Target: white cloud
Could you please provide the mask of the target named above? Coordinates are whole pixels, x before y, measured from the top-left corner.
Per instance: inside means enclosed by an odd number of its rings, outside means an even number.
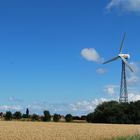
[[[97,105],[98,105],[106,101],[108,101],[108,99],[102,98],[98,99],[92,100],[91,101],[87,101],[85,100],[86,101],[81,101],[71,104],[70,105],[70,111],[74,112],[75,113],[79,113],[80,111],[80,114],[86,114],[92,112],[93,112]]]
[[[140,100],[140,94],[136,93],[138,94],[133,93],[129,93],[128,96],[128,100],[131,101],[135,101]]]
[[[132,72],[129,70],[127,70],[128,78],[127,77],[127,82],[129,86],[134,86],[138,85],[139,81],[139,67],[138,63],[132,62],[130,64],[134,70],[134,72]]]
[[[53,104],[49,104],[45,102],[40,103],[35,102],[31,104],[26,106],[24,105],[1,105],[0,107],[0,111],[9,111],[9,110],[13,112],[16,111],[20,111],[24,112],[27,106],[29,109],[31,114],[34,113],[42,114],[44,110],[48,110],[52,113],[50,114],[57,113],[64,114],[71,113],[73,115],[85,115],[89,113],[94,111],[97,106],[98,105],[104,102],[112,100],[116,100],[118,101],[116,97],[114,99],[114,97],[112,98],[101,98],[90,100],[76,101],[78,102],[68,104],[68,103]],[[128,94],[129,98],[129,101],[135,101],[140,100],[140,92],[137,91],[133,92],[133,91]],[[112,93],[114,93],[114,89],[112,91],[112,89],[108,91]],[[119,86],[112,86],[112,88],[117,88]]]
[[[8,105],[1,105],[0,108],[1,111],[10,111],[8,110],[14,111],[18,111],[22,110],[22,107],[19,105],[10,105],[12,106]]]
[[[21,99],[19,99],[15,97],[9,97],[9,101],[11,102],[18,103],[22,103],[24,101]]]
[[[100,68],[96,69],[96,72],[99,74],[104,74],[108,71],[107,70],[103,68]]]
[[[70,108],[69,112],[76,114],[76,113],[81,114],[87,114],[94,111],[97,106],[98,105],[102,103],[107,101],[114,100],[118,101],[118,100],[116,97],[114,98],[109,99],[105,98],[101,98],[88,101],[88,100],[76,102],[77,103],[70,104],[69,110]],[[129,99],[128,97],[129,101],[135,101],[140,100],[140,94],[139,94],[140,92],[136,91],[138,92],[130,92],[128,95]],[[118,86],[114,86],[117,87],[118,89]]]
[[[118,86],[116,85],[106,85],[104,88],[104,92],[110,95],[115,95],[116,94],[118,90]]]
[[[54,104],[50,104],[46,102],[35,102],[29,105],[0,105],[0,111],[10,111],[14,112],[17,111],[22,111],[24,114],[25,109],[28,108],[29,108],[31,114],[35,113],[42,114],[44,110],[48,110],[52,113],[50,114],[56,113],[65,114],[63,115],[70,113],[73,115],[85,115],[91,112],[93,112],[97,105],[101,104],[102,102],[109,101],[108,99],[104,98],[100,98],[98,99],[90,100],[78,101],[74,103],[62,103]]]
[[[128,81],[128,85],[133,85],[138,83],[139,81],[139,77],[134,74],[130,74],[132,75],[128,78],[127,83]]]
[[[111,0],[110,2],[106,7],[107,10],[117,9],[121,11],[130,12],[140,12],[140,0]]]
[[[98,62],[98,63],[103,61],[99,54],[98,53],[94,48],[84,48],[81,52],[82,57],[89,61]]]

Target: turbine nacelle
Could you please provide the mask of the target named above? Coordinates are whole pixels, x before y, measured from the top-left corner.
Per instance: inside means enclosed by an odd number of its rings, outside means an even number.
[[[130,55],[128,54],[120,54],[117,56],[122,57],[126,59],[130,59]]]

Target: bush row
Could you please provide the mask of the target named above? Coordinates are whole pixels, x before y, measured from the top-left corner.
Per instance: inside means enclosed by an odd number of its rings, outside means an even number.
[[[9,121],[10,120],[25,120],[38,121],[42,121],[47,122],[51,121],[58,122],[61,120],[62,121],[70,122],[74,120],[86,120],[86,116],[80,116],[82,117],[77,116],[73,116],[70,114],[65,115],[67,116],[63,116],[59,114],[57,114],[51,115],[49,111],[46,110],[44,111],[42,116],[38,115],[39,114],[34,114],[30,115],[29,113],[29,109],[27,109],[26,112],[26,114],[22,114],[20,111],[16,111],[15,113],[10,112],[12,111],[7,111],[5,114],[1,113],[0,112],[0,116],[4,118],[4,119]]]

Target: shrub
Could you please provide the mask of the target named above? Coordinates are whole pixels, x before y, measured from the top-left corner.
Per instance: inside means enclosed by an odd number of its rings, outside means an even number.
[[[21,119],[22,117],[22,116],[21,112],[18,111],[13,114],[14,119]]]
[[[54,114],[53,119],[54,122],[58,122],[60,120],[61,116],[58,114]]]
[[[49,111],[44,111],[43,121],[47,121],[46,122],[51,120],[51,116]]]
[[[24,115],[23,113],[22,118],[28,118],[29,116],[28,117],[25,113]]]
[[[87,116],[86,115],[82,115],[81,118],[81,120],[87,120]]]
[[[29,116],[29,109],[27,107],[26,112],[27,119]]]
[[[7,111],[4,117],[5,117],[5,120],[12,120],[13,115],[12,114],[10,111]]]
[[[71,114],[67,114],[65,117],[66,122],[70,122],[74,119],[73,118]]]
[[[0,112],[0,117],[3,117],[3,112]]]
[[[75,120],[80,120],[82,119],[78,116],[73,116],[72,119]]]
[[[39,120],[39,116],[37,114],[33,114],[31,117],[32,121],[38,121]]]

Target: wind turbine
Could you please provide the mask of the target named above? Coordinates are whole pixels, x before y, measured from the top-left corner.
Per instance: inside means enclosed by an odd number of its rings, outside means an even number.
[[[130,65],[127,60],[130,59],[130,55],[128,54],[123,54],[122,51],[124,46],[124,42],[126,35],[126,34],[125,32],[121,43],[119,52],[118,56],[115,57],[103,63],[104,64],[106,64],[116,60],[121,59],[122,61],[122,68],[121,77],[120,92],[120,96],[119,101],[122,102],[128,102],[128,95],[127,88],[126,73],[126,65],[130,70],[131,72],[135,72],[134,71]]]

